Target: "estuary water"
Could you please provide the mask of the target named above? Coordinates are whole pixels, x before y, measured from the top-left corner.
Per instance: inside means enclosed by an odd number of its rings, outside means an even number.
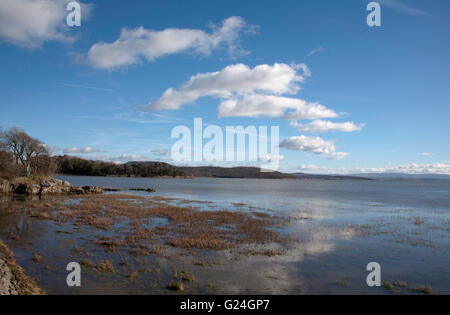
[[[0,236],[16,254],[18,263],[49,293],[121,293],[170,294],[165,287],[173,268],[189,268],[198,278],[184,292],[192,294],[254,294],[361,294],[420,294],[424,293],[450,294],[450,180],[285,180],[205,178],[179,179],[58,176],[74,185],[88,185],[121,189],[120,193],[162,197],[170,204],[187,204],[199,210],[259,211],[289,218],[290,224],[279,229],[294,241],[281,255],[228,257],[226,252],[207,267],[193,266],[186,262],[174,262],[159,259],[148,262],[161,268],[159,275],[124,283],[117,275],[110,277],[87,276],[82,288],[68,288],[65,284],[65,265],[72,254],[69,249],[75,238],[85,239],[88,235],[54,233],[56,227],[50,223],[11,216],[7,211],[9,201],[3,200],[0,209]],[[367,265],[372,261],[381,265],[381,287],[370,287],[366,285]],[[45,264],[37,264],[31,260],[34,252],[39,252],[49,260]],[[15,225],[22,242],[10,238],[11,225]],[[131,188],[154,188],[156,193],[130,191]]]

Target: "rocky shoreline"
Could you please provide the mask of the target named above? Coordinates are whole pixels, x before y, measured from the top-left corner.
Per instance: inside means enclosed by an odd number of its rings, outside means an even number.
[[[47,178],[42,180],[32,181],[20,180],[11,182],[0,179],[0,194],[8,194],[31,195],[56,195],[61,194],[72,195],[99,194],[103,193],[104,189],[99,187],[87,186],[72,186],[69,182],[51,178]]]
[[[45,294],[45,292],[37,286],[37,285],[31,278],[27,276],[23,270],[16,262],[14,258],[13,254],[0,239],[0,295],[38,295]]]
[[[104,189],[102,188],[90,186],[72,186],[69,182],[51,178],[31,179],[23,178],[10,181],[0,179],[0,194],[12,194],[32,196],[57,195],[90,195],[103,193]],[[32,279],[26,275],[22,268],[16,263],[12,251],[8,249],[6,245],[0,239],[0,295],[9,295],[44,294],[44,291],[40,289]]]

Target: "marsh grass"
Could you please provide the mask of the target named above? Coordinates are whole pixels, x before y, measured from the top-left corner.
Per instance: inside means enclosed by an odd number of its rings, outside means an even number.
[[[96,265],[95,270],[98,272],[106,272],[115,273],[115,270],[112,264],[109,260],[105,260],[100,262]]]
[[[116,253],[123,250],[134,256],[164,256],[168,247],[190,251],[195,250],[217,251],[224,250],[230,250],[246,245],[260,245],[277,243],[282,244],[286,241],[274,228],[285,222],[278,218],[265,213],[252,211],[248,212],[237,212],[221,210],[202,211],[194,208],[166,204],[167,198],[137,196],[118,194],[77,196],[68,199],[60,198],[30,202],[13,207],[11,211],[23,211],[30,217],[42,220],[52,221],[59,225],[66,225],[64,234],[71,234],[70,227],[81,229],[85,228],[105,234],[109,236],[92,236],[86,241],[107,253]],[[267,250],[252,251],[247,249],[245,255],[264,255],[271,256],[279,254],[279,251]]]
[[[398,293],[404,292],[404,290],[412,292],[420,293],[426,295],[432,295],[433,291],[431,286],[429,285],[422,285],[418,287],[412,287],[406,282],[397,280],[392,283],[391,282],[387,282],[383,283],[383,287],[387,290],[393,293],[400,294]]]

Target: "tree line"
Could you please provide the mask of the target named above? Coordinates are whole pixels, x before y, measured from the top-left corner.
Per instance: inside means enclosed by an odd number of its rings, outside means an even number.
[[[10,179],[23,176],[60,174],[75,175],[98,176],[120,176],[151,177],[168,176],[172,177],[181,176],[186,176],[187,173],[172,165],[161,162],[130,162],[123,164],[117,164],[110,162],[88,160],[71,156],[51,156],[47,146],[41,141],[28,135],[24,130],[16,127],[13,127],[9,129],[0,131],[0,177]]]
[[[54,158],[60,174],[75,175],[100,176],[117,176],[140,177],[157,177],[166,176],[171,177],[182,176],[186,176],[187,173],[172,165],[161,162],[130,162],[122,164],[117,164],[110,162],[86,160],[81,158],[66,155],[64,156],[58,156]]]

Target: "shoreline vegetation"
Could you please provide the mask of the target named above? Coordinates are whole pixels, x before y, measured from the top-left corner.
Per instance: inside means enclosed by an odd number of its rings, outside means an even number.
[[[194,274],[194,270],[205,268],[210,262],[211,257],[216,255],[249,256],[264,256],[269,257],[281,255],[289,245],[289,237],[280,233],[276,227],[288,225],[286,219],[260,211],[238,212],[223,210],[204,211],[191,207],[188,201],[176,205],[170,204],[171,199],[155,196],[135,196],[123,194],[76,195],[60,198],[44,197],[38,200],[27,199],[20,203],[11,203],[8,207],[9,215],[21,215],[59,228],[53,232],[61,235],[80,236],[84,241],[70,248],[71,255],[77,255],[76,261],[80,262],[86,273],[95,276],[118,276],[124,281],[135,281],[138,277],[150,274],[158,275],[161,271],[156,263],[142,263],[147,259],[157,260],[165,259],[173,263],[190,261],[182,270],[177,269],[165,271],[172,275],[158,285],[169,294],[171,290],[180,293],[201,281]],[[22,272],[16,284],[18,294],[39,294],[44,293],[33,287],[33,282]],[[33,262],[42,267],[52,263],[45,252],[33,250]],[[20,241],[21,237],[11,230],[9,238]],[[5,249],[6,257],[12,257],[12,252]],[[2,274],[9,269],[0,268]]]

